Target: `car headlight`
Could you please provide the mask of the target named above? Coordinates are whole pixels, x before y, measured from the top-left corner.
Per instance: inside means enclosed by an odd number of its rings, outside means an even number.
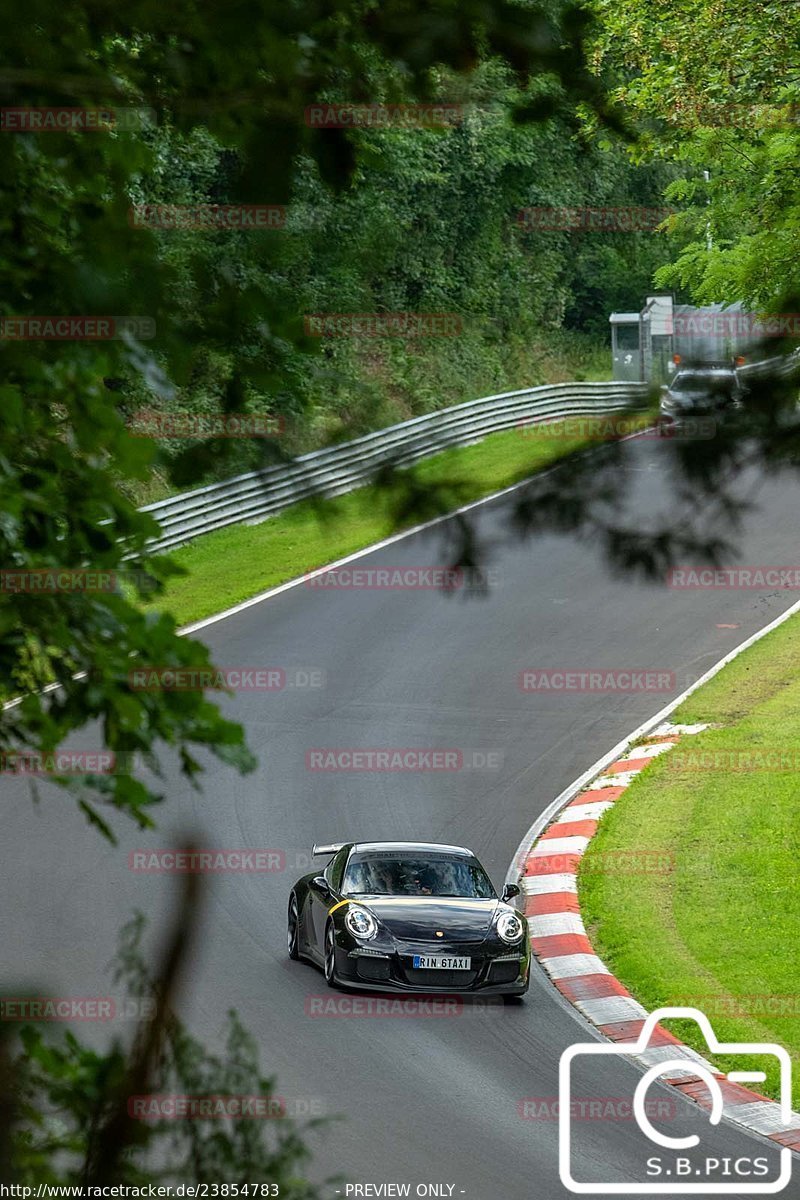
[[[518,942],[523,938],[524,928],[522,921],[516,912],[512,911],[503,911],[499,917],[497,923],[497,932],[501,939],[508,944],[514,944]]]
[[[347,928],[354,936],[364,939],[371,939],[376,935],[378,928],[375,918],[367,911],[360,907],[349,906],[345,918],[345,924]]]

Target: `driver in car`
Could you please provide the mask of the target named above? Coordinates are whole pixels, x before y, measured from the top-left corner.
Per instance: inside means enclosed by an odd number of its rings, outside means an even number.
[[[419,871],[415,873],[413,880],[414,889],[418,894],[425,895],[432,895],[434,882],[432,873],[429,868],[422,867]]]

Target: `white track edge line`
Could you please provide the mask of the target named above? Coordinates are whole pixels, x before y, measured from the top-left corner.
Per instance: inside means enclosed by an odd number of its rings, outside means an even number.
[[[511,494],[555,472],[564,465],[566,458],[555,462],[541,471],[537,471],[512,485],[477,499],[439,516],[391,535],[343,557],[269,589],[216,614],[181,628],[178,632],[183,635],[192,633],[225,619],[295,587],[307,580],[312,579],[392,545],[402,540],[435,527],[444,522]],[[646,428],[616,440],[623,442],[640,437],[652,427]],[[579,452],[578,457],[584,457],[595,453],[602,447],[590,446]]]

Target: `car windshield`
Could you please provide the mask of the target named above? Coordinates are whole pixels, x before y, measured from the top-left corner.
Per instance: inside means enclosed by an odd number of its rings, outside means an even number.
[[[344,895],[440,896],[475,898],[497,898],[493,886],[477,859],[460,855],[434,854],[377,853],[359,852],[351,856],[343,880],[342,891]]]
[[[699,373],[687,373],[680,373],[673,382],[671,389],[675,391],[703,394],[712,394],[729,393],[734,388],[735,382],[734,377],[728,374],[714,375]]]

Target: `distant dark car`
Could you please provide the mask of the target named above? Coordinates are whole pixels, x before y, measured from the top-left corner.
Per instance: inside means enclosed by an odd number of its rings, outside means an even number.
[[[291,959],[303,958],[323,968],[328,986],[406,992],[464,992],[521,996],[528,990],[530,963],[529,933],[526,918],[506,902],[520,893],[517,884],[507,884],[500,898],[476,856],[466,848],[425,843],[366,842],[315,846],[313,854],[331,857],[323,872],[301,877],[290,892],[288,914],[288,946]]]
[[[661,392],[659,427],[667,435],[675,426],[687,426],[695,428],[698,436],[709,436],[705,428],[741,406],[745,390],[736,370],[731,368],[696,367],[680,369],[669,385],[663,385]]]

